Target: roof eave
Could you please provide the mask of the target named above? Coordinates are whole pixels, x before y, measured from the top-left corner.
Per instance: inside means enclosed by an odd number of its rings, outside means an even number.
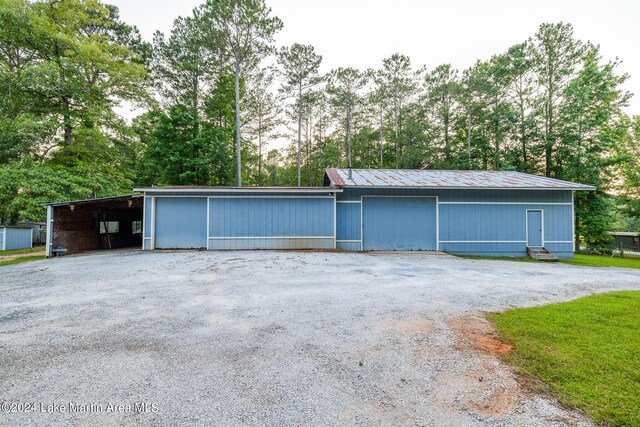
[[[301,188],[262,188],[258,187],[236,188],[174,188],[152,187],[141,187],[139,188],[134,188],[133,191],[148,193],[295,193],[329,193],[342,192],[342,190],[333,187],[311,188],[299,187]]]
[[[336,188],[375,189],[417,189],[440,190],[551,190],[574,191],[593,191],[598,188],[590,186],[578,187],[480,187],[458,186],[381,186],[359,185],[340,185]]]

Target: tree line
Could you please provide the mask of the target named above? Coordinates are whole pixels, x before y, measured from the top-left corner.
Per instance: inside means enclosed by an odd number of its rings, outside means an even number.
[[[129,193],[133,185],[321,185],[325,167],[513,170],[596,185],[599,191],[576,194],[576,229],[592,248],[606,247],[610,228],[639,228],[640,206],[640,118],[623,112],[631,95],[620,87],[629,76],[618,72],[619,60],[603,60],[598,44],[577,39],[569,23],[542,24],[534,35],[504,51],[459,70],[446,63],[431,69],[413,64],[410,57],[397,53],[381,60],[377,70],[341,67],[322,73],[322,55],[310,45],[275,46],[274,38],[284,25],[263,0],[209,0],[186,17],[177,17],[169,34],[157,32],[151,41],[143,40],[136,27],[121,20],[116,7],[93,0],[0,0],[0,218],[1,222],[42,219],[44,202]],[[117,113],[123,105],[141,113],[131,121]]]

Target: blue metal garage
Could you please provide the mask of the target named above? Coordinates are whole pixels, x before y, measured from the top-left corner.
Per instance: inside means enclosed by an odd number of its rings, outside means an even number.
[[[559,257],[572,257],[574,250],[574,215],[573,196],[575,191],[595,189],[590,186],[516,172],[500,171],[375,170],[369,169],[326,169],[324,187],[151,187],[134,189],[142,195],[49,205],[49,226],[48,255],[56,248],[74,250],[105,248],[100,242],[106,237],[110,248],[126,246],[135,240],[137,223],[141,222],[140,239],[143,250],[166,249],[336,249],[352,251],[387,250],[419,250],[481,255],[514,256],[551,253]],[[84,236],[88,243],[81,247],[75,244],[75,235]],[[117,226],[117,231],[102,233],[103,224]],[[85,231],[74,229],[84,223]]]
[[[333,249],[335,245],[335,194],[343,190],[328,187],[310,188],[285,188],[281,187],[267,188],[246,187],[240,188],[212,187],[154,187],[135,189],[144,193],[143,249],[198,248],[215,250],[228,249]]]
[[[527,254],[527,249],[545,249],[559,257],[572,257],[574,250],[574,224],[573,197],[574,191],[595,189],[590,186],[510,171],[473,171],[326,169],[325,185],[343,191],[336,194],[337,222],[336,248],[347,250],[435,250],[453,253],[498,256],[521,256]],[[434,208],[418,207],[430,203]]]
[[[324,188],[285,188],[163,187],[139,188],[135,190],[144,193],[144,249],[176,248],[239,249],[336,249],[357,251],[380,250],[421,250],[484,255],[526,255],[529,250],[545,249],[560,257],[572,257],[574,251],[573,192],[577,190],[593,190],[590,186],[516,172],[407,170],[327,169]]]

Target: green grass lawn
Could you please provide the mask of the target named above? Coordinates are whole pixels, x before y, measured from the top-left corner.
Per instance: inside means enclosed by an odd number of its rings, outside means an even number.
[[[583,266],[604,267],[614,267],[633,268],[640,269],[640,257],[626,257],[624,258],[592,255],[575,254],[574,259],[572,260],[560,260],[560,262],[570,264]]]
[[[15,255],[21,254],[34,253],[41,252],[45,250],[45,246],[35,246],[37,247],[21,249],[13,250],[0,251],[0,256]]]
[[[640,426],[640,291],[627,291],[590,296],[566,303],[523,309],[517,309],[491,315],[501,339],[514,345],[514,350],[505,356],[505,360],[515,365],[544,389],[555,395],[562,404],[582,410],[598,423],[615,426]]]
[[[40,260],[45,258],[45,256],[40,255],[38,256],[26,256],[4,261],[0,261],[0,266],[4,266],[22,263],[31,261]]]
[[[635,268],[640,269],[640,257],[628,256],[624,258],[592,255],[575,254],[573,259],[560,259],[559,262],[573,265],[599,267],[612,267]],[[526,256],[515,257],[501,256],[494,257],[490,256],[456,255],[458,258],[481,260],[504,260],[520,262],[531,262],[536,263],[541,262]]]

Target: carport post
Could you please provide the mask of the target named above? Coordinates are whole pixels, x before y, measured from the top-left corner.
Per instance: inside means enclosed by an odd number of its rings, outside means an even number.
[[[333,192],[333,249],[337,249],[337,194]]]
[[[151,213],[150,238],[150,250],[154,250],[155,248],[155,222],[156,202],[156,198],[154,195],[151,199]]]
[[[46,257],[52,257],[52,240],[53,220],[53,208],[50,204],[47,207],[47,213],[46,236]]]

